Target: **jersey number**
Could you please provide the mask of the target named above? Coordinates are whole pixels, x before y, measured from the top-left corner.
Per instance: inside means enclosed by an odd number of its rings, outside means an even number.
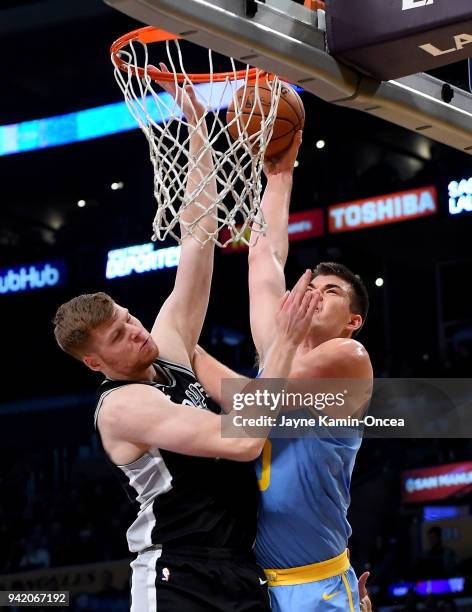
[[[262,454],[262,458],[261,477],[258,481],[260,491],[262,492],[268,489],[270,482],[271,457],[272,445],[270,440],[266,440],[263,449]]]

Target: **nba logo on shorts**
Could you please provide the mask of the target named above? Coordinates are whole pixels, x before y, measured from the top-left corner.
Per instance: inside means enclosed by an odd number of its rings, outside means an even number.
[[[170,570],[166,567],[162,569],[161,580],[166,582],[169,581],[170,575]]]
[[[407,10],[422,7],[428,5],[432,5],[434,1],[435,0],[403,0],[403,3],[402,10]]]

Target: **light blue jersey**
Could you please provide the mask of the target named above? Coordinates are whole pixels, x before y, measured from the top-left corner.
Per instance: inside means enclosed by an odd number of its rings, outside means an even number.
[[[351,531],[347,516],[350,499],[350,483],[356,455],[361,443],[361,435],[349,438],[324,438],[316,437],[288,438],[269,438],[256,465],[261,492],[255,552],[258,562],[264,569],[297,568],[327,561],[339,556],[346,550]],[[273,612],[311,612],[315,610],[346,612],[356,612],[360,609],[356,575],[351,566],[341,572],[326,579],[315,579],[296,584],[270,586],[271,605]]]
[[[360,436],[342,439],[313,437],[291,438],[270,438],[256,464],[261,493],[256,544],[256,554],[258,562],[263,568],[286,568],[317,563],[337,556],[346,549],[352,531],[346,515],[350,502],[350,483],[356,455],[361,443]]]

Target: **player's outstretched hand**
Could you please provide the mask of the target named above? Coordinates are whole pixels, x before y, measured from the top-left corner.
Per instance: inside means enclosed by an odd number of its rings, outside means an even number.
[[[268,179],[273,176],[278,174],[287,173],[292,174],[300,145],[302,141],[302,132],[300,129],[295,135],[291,145],[288,149],[279,154],[279,155],[269,159],[265,159],[264,168],[264,173]]]
[[[366,588],[366,584],[368,577],[369,579],[370,573],[365,571],[360,577],[358,581],[358,587],[360,603],[360,608],[361,612],[372,612],[372,605]]]
[[[307,290],[312,278],[312,274],[311,270],[307,270],[301,277],[291,292],[287,291],[282,300],[276,318],[277,331],[280,337],[297,347],[306,335],[310,328],[314,313],[319,302],[321,295],[319,291],[311,290]]]
[[[182,87],[176,83],[174,79],[170,81],[164,80],[159,80],[159,74],[165,73],[170,74],[169,70],[162,61],[157,68],[151,65],[147,68],[151,77],[167,92],[173,97],[185,116],[187,120],[190,124],[195,125],[198,121],[205,113],[205,107],[196,95],[194,87],[189,83]]]

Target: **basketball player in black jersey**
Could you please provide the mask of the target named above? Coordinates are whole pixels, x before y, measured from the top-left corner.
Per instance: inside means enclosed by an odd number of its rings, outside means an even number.
[[[129,550],[136,555],[132,563],[131,612],[254,612],[270,610],[265,576],[254,560],[252,548],[256,532],[257,484],[250,460],[259,455],[265,438],[222,438],[220,409],[210,400],[191,369],[191,360],[206,314],[212,274],[214,244],[210,241],[203,247],[190,237],[183,242],[174,289],[162,307],[150,333],[122,306],[103,293],[79,296],[62,305],[55,316],[55,336],[61,348],[106,377],[97,394],[95,424],[106,453],[134,492],[139,509],[136,519],[127,532]],[[306,333],[316,305],[311,292],[305,291],[312,275],[307,271],[292,292],[284,296],[277,318],[277,335],[266,359],[264,377],[286,378],[299,343]],[[184,223],[201,216],[197,230],[202,238],[216,229],[214,215],[202,216],[202,205],[211,213],[216,186],[214,180],[199,197],[199,207],[190,203],[181,218]],[[171,83],[163,86],[176,98],[189,122],[195,125],[202,109],[192,90],[182,91]],[[189,174],[187,189],[191,193],[214,162],[209,151]],[[206,128],[193,132],[190,144],[191,152],[197,153],[207,137]]]

